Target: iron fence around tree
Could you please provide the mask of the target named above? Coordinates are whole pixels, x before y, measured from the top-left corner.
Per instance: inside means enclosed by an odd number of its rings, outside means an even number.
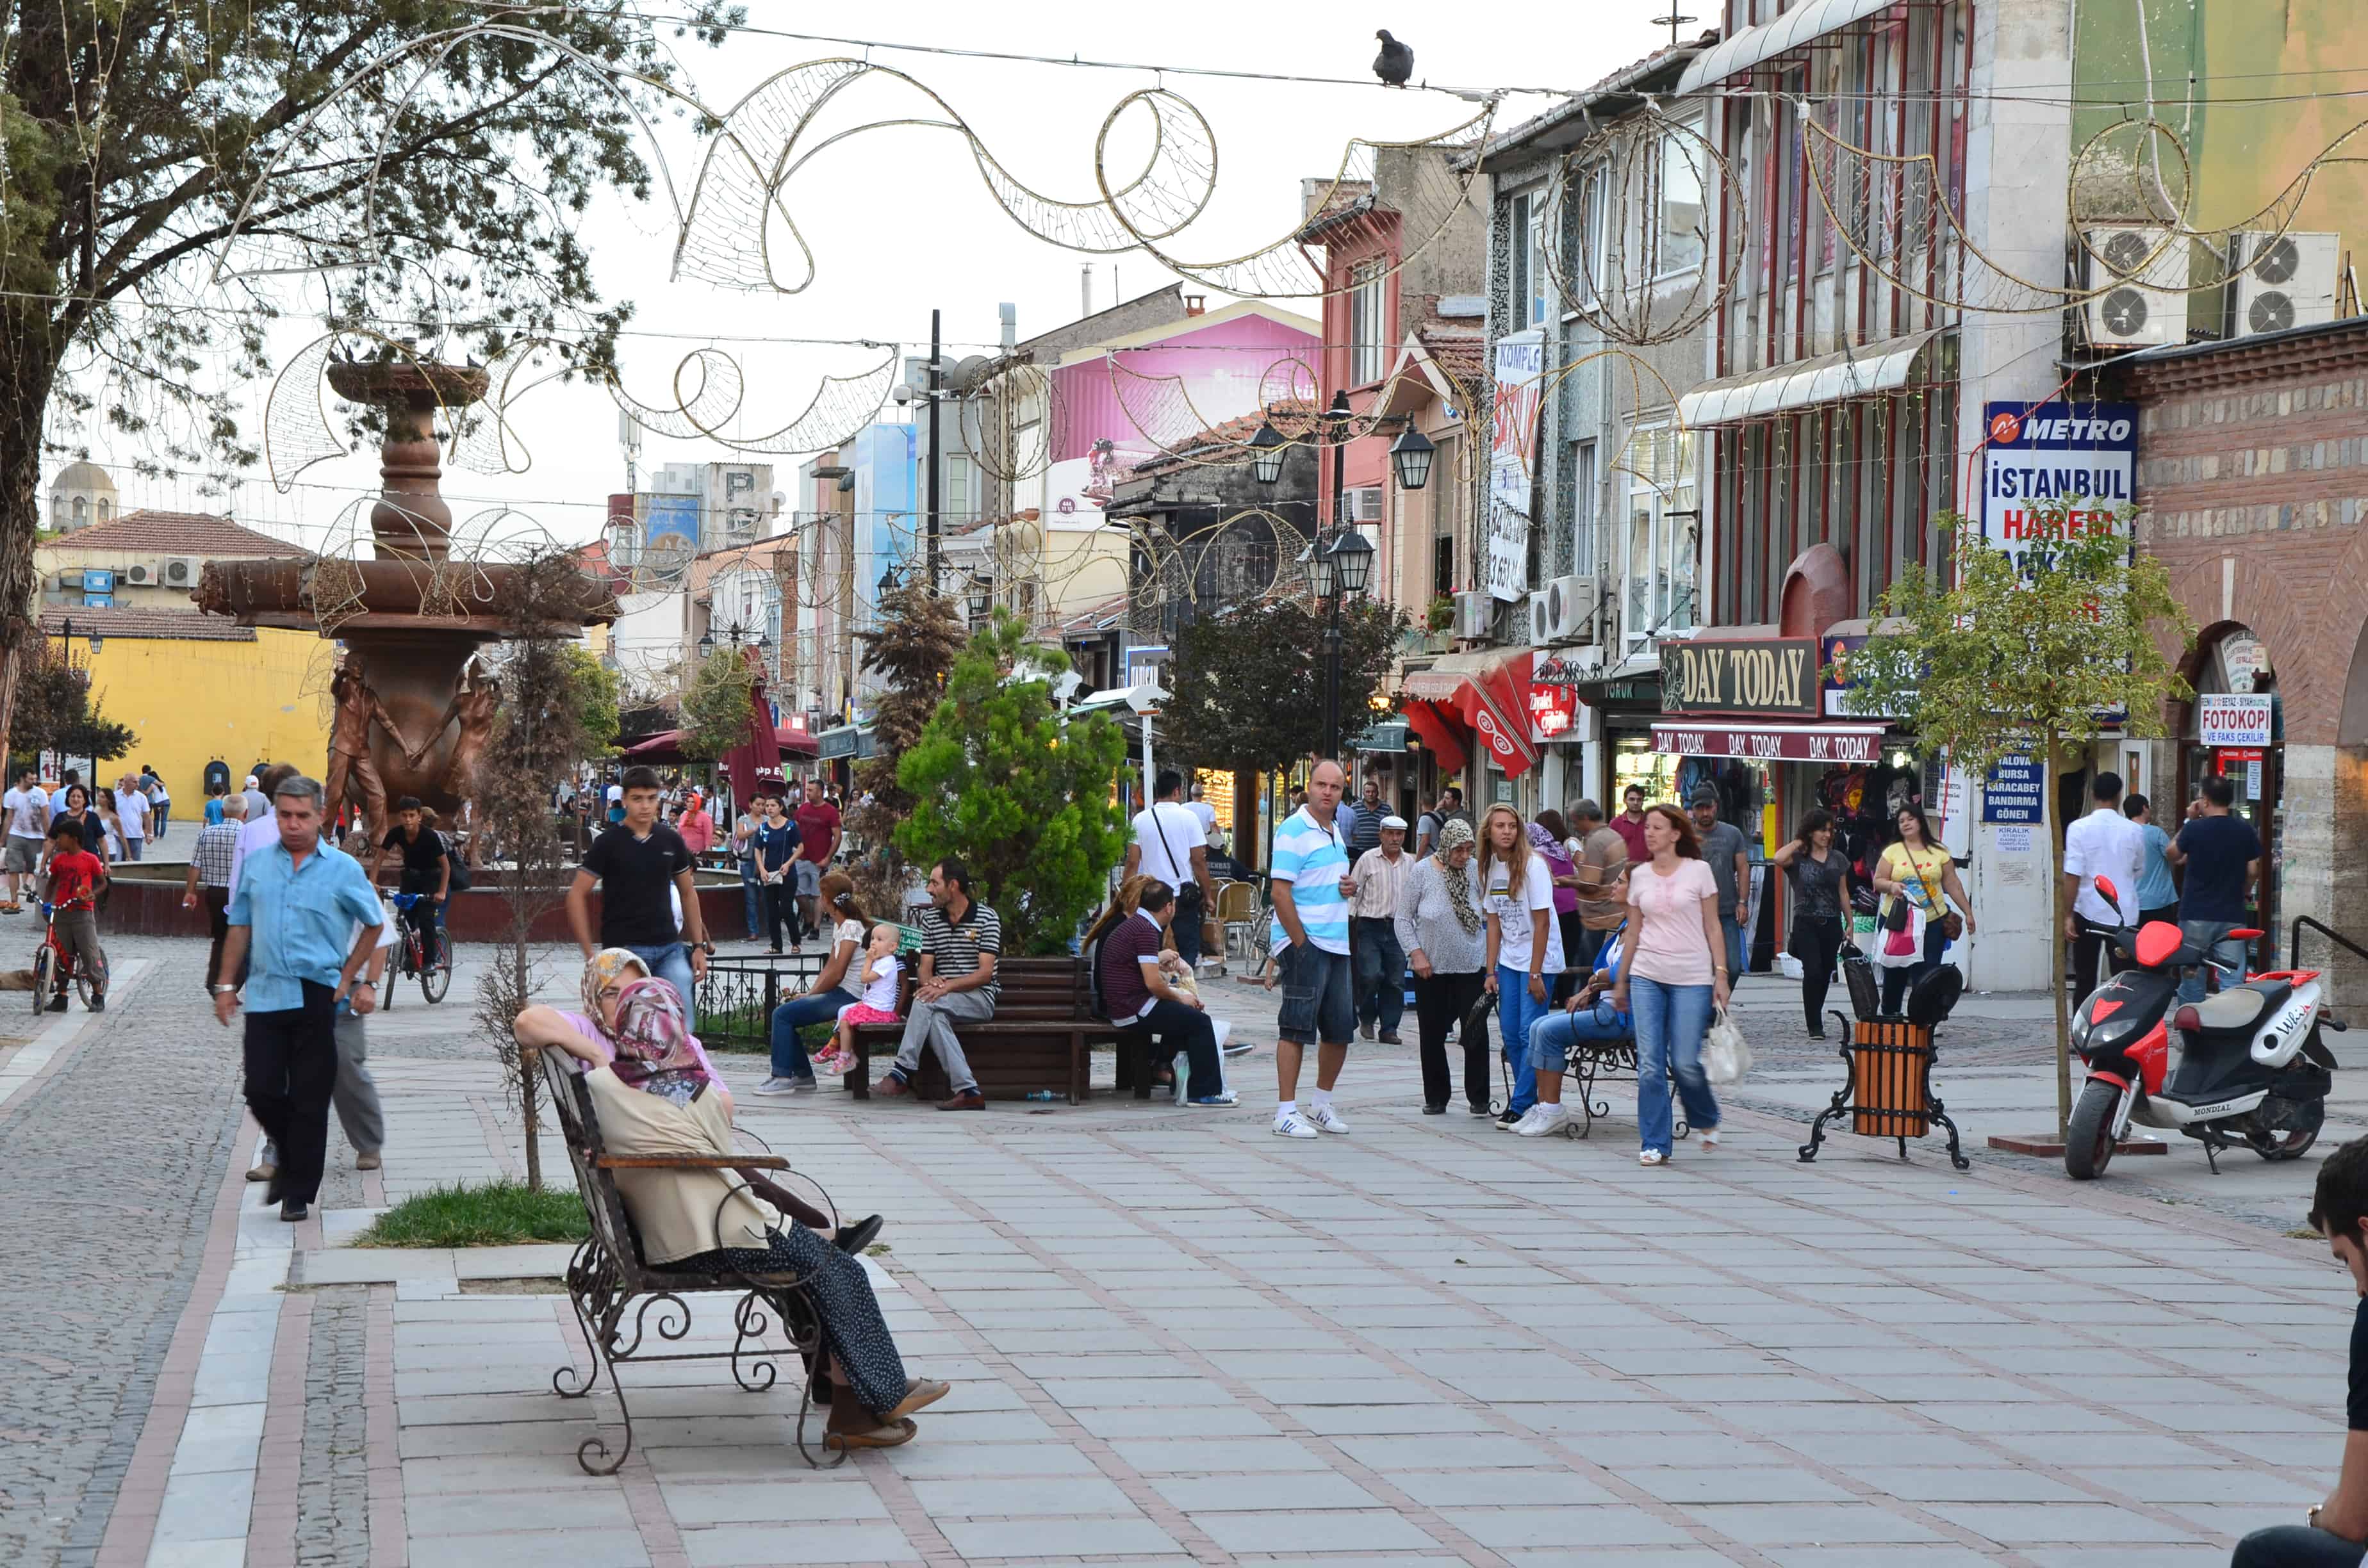
[[[825,956],[819,951],[798,955],[711,958],[706,974],[696,988],[697,1036],[710,1051],[762,1051],[768,1049],[771,1013],[783,1001],[806,990],[819,974]]]

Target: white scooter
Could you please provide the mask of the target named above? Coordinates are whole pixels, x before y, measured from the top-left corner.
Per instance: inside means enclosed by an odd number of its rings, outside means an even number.
[[[2176,999],[2180,973],[2190,966],[2211,963],[2207,951],[2189,947],[2180,927],[2159,920],[2134,931],[2124,925],[2110,937],[2135,965],[2100,986],[2080,1006],[2072,1026],[2072,1045],[2087,1065],[2087,1076],[2070,1120],[2065,1155],[2067,1173],[2079,1181],[2100,1176],[2131,1122],[2180,1132],[2203,1142],[2214,1175],[2218,1152],[2243,1145],[2269,1160],[2294,1160],[2313,1145],[2322,1124],[2335,1062],[2318,1032],[2346,1027],[2323,1012],[2320,971],[2271,971],[2255,974],[2194,1004]],[[2100,877],[2096,889],[2118,915],[2123,909],[2112,881]],[[2248,941],[2262,933],[2239,929],[2229,936]],[[2169,1070],[2172,1045],[2180,1054],[2175,1076]]]

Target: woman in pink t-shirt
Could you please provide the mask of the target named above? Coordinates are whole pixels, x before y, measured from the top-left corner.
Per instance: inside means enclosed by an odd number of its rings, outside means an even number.
[[[1701,1062],[1702,1047],[1714,1007],[1725,1007],[1730,995],[1725,941],[1718,919],[1716,881],[1682,812],[1661,803],[1647,810],[1642,830],[1650,860],[1628,874],[1628,942],[1611,999],[1613,1009],[1633,1012],[1638,1057],[1638,1115],[1642,1165],[1663,1165],[1672,1153],[1673,1130],[1668,1083],[1673,1071],[1690,1125],[1706,1149],[1718,1143],[1719,1108]]]

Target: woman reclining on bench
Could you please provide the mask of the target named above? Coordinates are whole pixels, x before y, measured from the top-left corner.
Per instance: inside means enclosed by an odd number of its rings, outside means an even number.
[[[910,1414],[944,1396],[948,1383],[908,1379],[861,1266],[850,1254],[880,1228],[877,1215],[826,1240],[827,1219],[771,1183],[717,1170],[617,1169],[612,1174],[651,1268],[690,1274],[788,1275],[797,1278],[821,1324],[831,1406],[825,1443],[833,1449],[895,1447],[916,1435]],[[586,965],[584,1015],[537,1006],[523,1010],[513,1028],[519,1043],[564,1051],[581,1064],[608,1152],[617,1155],[732,1154],[732,1099],[686,1022],[677,994],[631,951],[611,948]]]

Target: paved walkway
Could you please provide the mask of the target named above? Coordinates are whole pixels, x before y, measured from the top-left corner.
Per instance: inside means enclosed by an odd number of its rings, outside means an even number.
[[[1645,1565],[2220,1564],[2244,1529],[2294,1518],[2332,1482],[2351,1291],[2320,1247],[2192,1203],[2165,1204],[2115,1180],[2078,1188],[2038,1164],[1984,1156],[1970,1174],[1847,1136],[1803,1166],[1799,1121],[1738,1108],[1723,1148],[1639,1170],[1625,1090],[1592,1142],[1511,1140],[1466,1117],[1422,1118],[1411,1050],[1360,1051],[1339,1096],[1356,1133],[1306,1143],[1270,1138],[1262,1108],[1217,1114],[1118,1100],[950,1116],[907,1103],[740,1098],[746,1123],[856,1210],[887,1212],[882,1302],[912,1367],[958,1382],[910,1447],[814,1472],[791,1449],[794,1389],[744,1393],[717,1364],[626,1368],[639,1447],[616,1479],[583,1475],[578,1445],[621,1440],[613,1397],[555,1398],[552,1369],[586,1364],[565,1300],[531,1279],[547,1256],[382,1261],[334,1245],[383,1196],[519,1165],[494,1069],[460,1049],[470,975],[440,1009],[405,1006],[372,1029],[393,1127],[382,1185],[343,1174],[323,1221],[281,1227],[241,1176],[253,1134],[232,1140],[234,1075],[193,1074],[221,1033],[195,1030],[194,959],[165,950],[145,989],[0,1113],[0,1175],[47,1224],[0,1205],[6,1238],[135,1224],[109,1202],[98,1225],[26,1169],[25,1143],[168,1071],[194,1098],[173,1118],[116,1118],[113,1145],[141,1159],[214,1135],[179,1201],[198,1245],[159,1257],[95,1243],[48,1280],[51,1327],[94,1319],[165,1341],[162,1373],[108,1409],[63,1409],[9,1453],[120,1449],[118,1467],[65,1468],[10,1562],[666,1564],[1011,1562],[1631,1562]],[[2045,1081],[2010,1019],[1967,1018],[1966,1062],[1990,1049],[2002,1100]],[[2252,1207],[2298,1224],[2310,1166],[2230,1165]],[[1763,1030],[1777,1062],[1745,1103],[1794,1093],[1771,1019]],[[23,1432],[17,1383],[63,1373],[0,1378],[0,1412]],[[1233,1068],[1253,1103],[1270,1073],[1264,1051]],[[723,1322],[722,1299],[694,1298],[695,1339]],[[760,1064],[733,1058],[725,1072],[745,1091]]]

